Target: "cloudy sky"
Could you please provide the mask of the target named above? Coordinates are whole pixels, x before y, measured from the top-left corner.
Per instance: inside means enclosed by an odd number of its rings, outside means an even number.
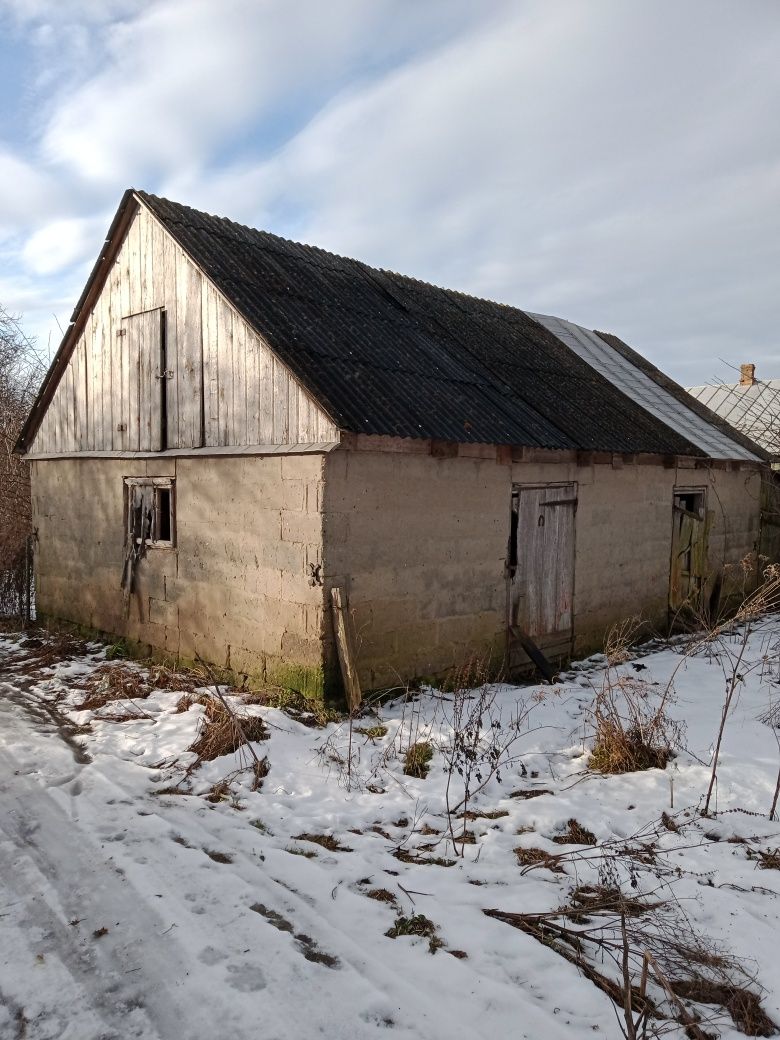
[[[337,0],[0,0],[0,305],[23,316],[26,329],[55,348],[125,187],[134,186],[268,230],[441,284],[617,333],[683,383],[731,377],[725,362],[757,361],[760,375],[780,374],[780,0]]]

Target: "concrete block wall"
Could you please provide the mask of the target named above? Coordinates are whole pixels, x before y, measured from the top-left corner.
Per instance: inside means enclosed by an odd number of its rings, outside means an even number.
[[[198,656],[267,681],[294,686],[314,695],[323,691],[324,588],[308,583],[309,566],[322,563],[322,505],[323,456],[314,454],[260,457],[218,457],[134,460],[100,459],[67,459],[33,462],[33,522],[38,531],[37,600],[40,612],[133,639],[189,661]],[[137,591],[125,618],[120,582],[124,555],[123,477],[148,475],[175,477],[176,548],[149,548],[137,571]]]
[[[499,462],[489,459],[341,449],[321,455],[155,459],[60,459],[32,463],[34,524],[38,531],[38,605],[40,612],[134,639],[184,659],[203,658],[253,676],[318,694],[337,667],[327,593],[335,584],[345,588],[355,618],[360,676],[365,689],[392,686],[414,677],[441,674],[471,656],[502,656],[505,643],[506,593],[505,570],[512,484],[576,482],[578,491],[574,606],[576,655],[601,647],[606,632],[615,621],[638,613],[660,629],[666,625],[674,486],[706,488],[711,522],[709,543],[710,583],[729,565],[725,586],[740,584],[739,560],[757,548],[761,477],[755,471],[664,467],[656,465]],[[124,615],[120,580],[124,554],[123,477],[175,476],[177,541],[175,550],[150,548],[139,568],[129,618]],[[321,564],[326,586],[308,584],[310,567]]]
[[[489,653],[503,625],[505,596],[503,569],[507,543],[509,503],[504,493],[509,478],[505,469],[476,460],[447,460],[415,455],[337,450],[326,458],[324,524],[326,584],[344,586],[354,613],[361,683],[368,688],[390,686],[413,676],[434,674],[462,659],[464,646]]]
[[[576,482],[578,490],[574,605],[575,654],[585,654],[601,647],[611,624],[637,614],[662,631],[667,625],[674,486],[707,488],[707,507],[711,514],[710,547],[711,584],[716,574],[757,547],[760,478],[756,472],[630,464],[616,457],[614,464],[578,465],[572,462],[500,464],[496,460],[373,451],[337,450],[325,459],[324,552],[326,583],[345,587],[356,625],[360,679],[366,688],[390,686],[416,676],[441,674],[471,656],[502,655],[505,643],[506,595],[505,568],[513,484]]]

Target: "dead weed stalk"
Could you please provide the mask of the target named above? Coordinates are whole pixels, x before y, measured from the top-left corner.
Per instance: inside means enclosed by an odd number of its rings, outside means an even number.
[[[675,699],[674,680],[677,668],[665,686],[659,687],[647,681],[618,670],[631,657],[630,649],[640,628],[644,626],[642,618],[634,617],[623,621],[611,629],[605,642],[606,666],[588,713],[593,733],[593,746],[589,764],[591,769],[605,774],[618,774],[653,768],[664,768],[683,741],[683,725],[669,718],[668,709]]]

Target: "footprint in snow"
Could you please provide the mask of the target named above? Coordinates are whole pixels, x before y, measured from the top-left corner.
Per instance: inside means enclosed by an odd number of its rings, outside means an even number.
[[[208,966],[212,966],[217,964],[227,958],[228,955],[212,946],[206,946],[198,956],[198,960],[202,963]]]
[[[266,987],[266,981],[260,969],[255,965],[246,962],[241,964],[229,964],[226,969],[229,975],[228,984],[237,991],[246,993],[259,991]]]

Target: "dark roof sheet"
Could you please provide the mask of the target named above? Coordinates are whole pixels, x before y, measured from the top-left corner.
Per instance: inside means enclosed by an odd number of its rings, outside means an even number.
[[[135,193],[343,430],[359,433],[598,451],[704,455],[702,450],[634,402],[533,319],[520,310],[437,287],[253,229],[139,191]]]

